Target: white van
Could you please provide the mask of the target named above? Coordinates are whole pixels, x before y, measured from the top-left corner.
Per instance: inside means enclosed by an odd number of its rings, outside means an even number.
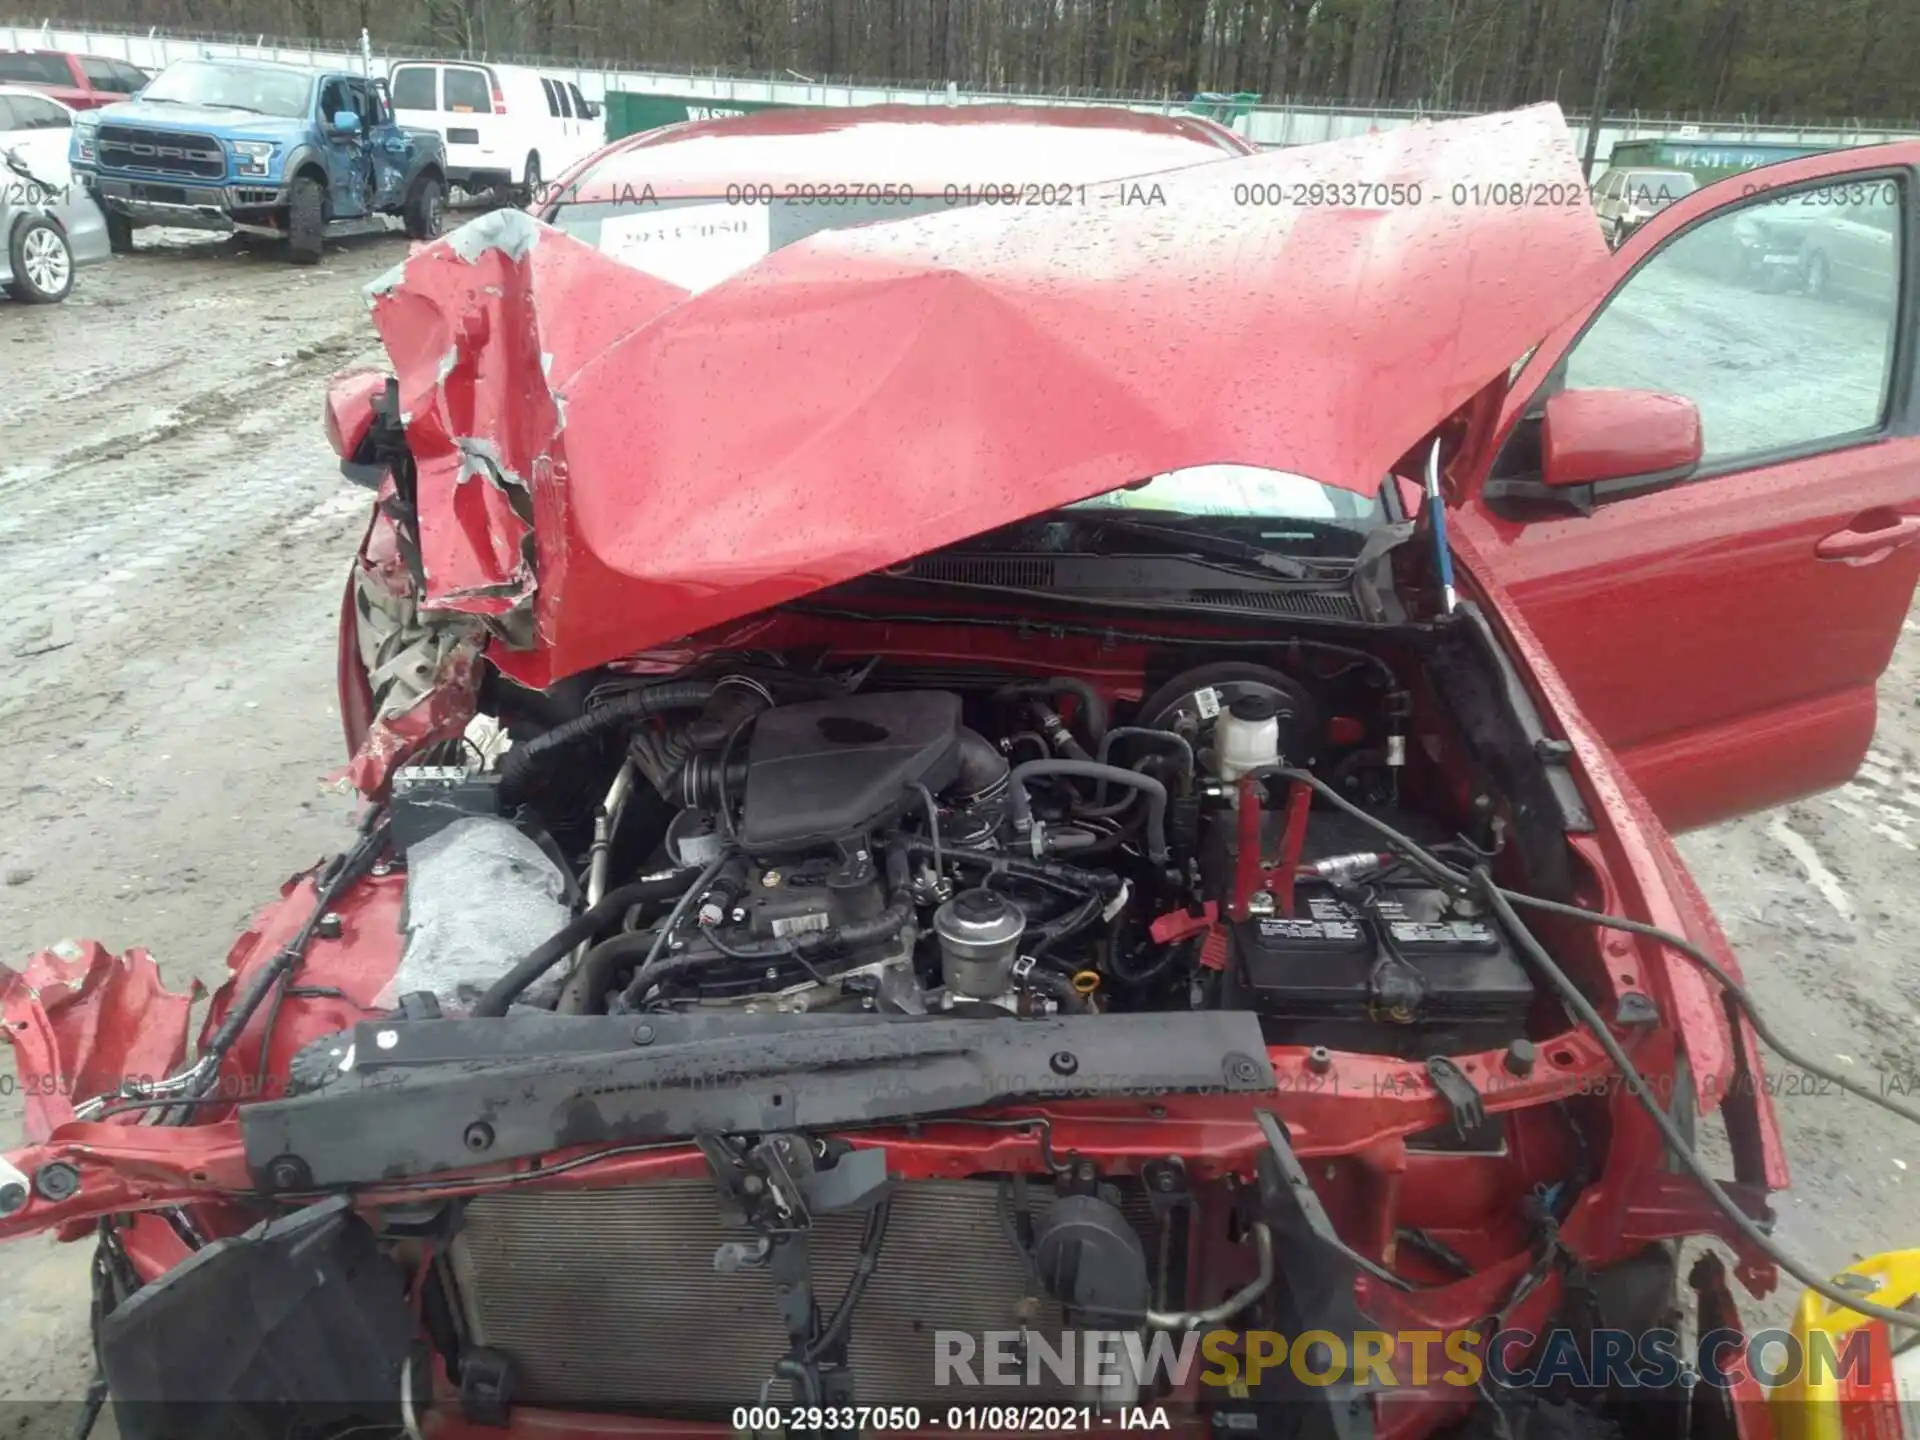
[[[472,194],[508,188],[523,200],[539,191],[546,177],[553,177],[605,144],[605,125],[600,106],[586,99],[576,84],[563,76],[524,67],[457,61],[397,61],[391,66],[388,85],[398,123],[434,130],[446,141],[448,183]]]

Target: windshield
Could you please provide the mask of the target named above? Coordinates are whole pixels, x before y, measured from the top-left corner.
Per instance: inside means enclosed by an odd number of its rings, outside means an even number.
[[[170,66],[147,87],[141,100],[239,109],[282,118],[305,117],[313,78],[294,71],[268,67],[187,60]]]
[[[63,56],[24,52],[0,52],[0,81],[67,87],[74,84]]]
[[[1130,511],[1196,516],[1308,522],[1301,531],[1289,531],[1283,526],[1262,537],[1274,540],[1304,538],[1322,533],[1327,526],[1364,532],[1385,518],[1379,499],[1332,487],[1293,473],[1237,464],[1214,464],[1186,468],[1157,476],[1138,485],[1117,489],[1066,507],[1077,510],[1121,509]]]
[[[653,197],[561,204],[549,222],[616,260],[696,293],[757,262],[771,252],[817,232],[943,211],[960,202],[936,193],[898,198],[825,203],[816,200],[730,201],[720,196],[655,201]]]

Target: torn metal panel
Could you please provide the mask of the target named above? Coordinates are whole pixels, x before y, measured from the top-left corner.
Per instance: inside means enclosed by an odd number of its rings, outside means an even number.
[[[166,990],[150,952],[136,947],[116,956],[97,941],[63,941],[30,957],[21,971],[0,963],[0,1010],[6,1039],[13,1045],[18,1087],[24,1102],[26,1135],[35,1143],[44,1143],[56,1128],[72,1120],[74,1102],[119,1090],[125,1081],[153,1081],[174,1072],[185,1056],[190,1008],[204,991],[196,980],[185,995]]]
[[[450,646],[437,653],[431,678],[410,705],[394,713],[381,712],[374,721],[364,742],[346,766],[345,777],[362,793],[373,798],[385,793],[394,770],[410,756],[433,744],[459,737],[474,714],[479,675],[477,662],[483,643],[477,632],[457,637]]]
[[[562,413],[553,391],[614,338],[682,298],[684,291],[637,274],[563,237],[518,210],[490,212],[419,252],[370,288],[375,323],[393,359],[417,478],[419,544],[428,582],[425,607],[490,617],[504,616],[530,602],[539,565],[532,540],[536,523],[563,529],[565,462]]]
[[[810,235],[693,297],[514,212],[499,212],[420,252],[374,306],[397,369],[419,471],[418,503],[431,606],[491,616],[531,609],[537,662],[517,668],[556,677],[743,616],[1032,515],[1157,474],[1214,462],[1264,466],[1370,494],[1391,464],[1598,290],[1608,258],[1560,112],[1548,106],[1199,165],[1138,181],[1088,187],[1085,206],[968,208]],[[1567,199],[1559,207],[1470,204],[1489,177]],[[1254,204],[1250,198],[1315,192],[1345,204]]]

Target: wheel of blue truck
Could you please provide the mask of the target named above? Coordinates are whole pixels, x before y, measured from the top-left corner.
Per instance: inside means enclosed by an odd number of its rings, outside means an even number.
[[[289,193],[287,250],[289,260],[296,264],[315,264],[321,259],[325,226],[325,193],[319,181],[310,176],[302,175],[293,180]]]
[[[112,210],[103,208],[105,226],[111,253],[118,254],[130,253],[133,249],[133,225],[129,218]]]
[[[55,303],[65,298],[72,288],[73,268],[71,252],[64,234],[49,220],[34,216],[16,227],[10,243],[11,279],[6,289],[15,300],[27,303]]]
[[[439,236],[443,228],[445,207],[445,193],[441,181],[433,175],[424,175],[417,180],[407,199],[404,215],[406,232],[412,239],[431,240]]]

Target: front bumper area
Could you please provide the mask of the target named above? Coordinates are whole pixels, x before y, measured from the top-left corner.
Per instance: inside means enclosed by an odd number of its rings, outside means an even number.
[[[81,177],[86,188],[101,207],[136,222],[219,232],[235,231],[283,238],[286,233],[283,218],[287,200],[286,185],[268,180],[236,184],[193,183],[91,174]]]
[[[1028,1176],[1030,1190],[992,1199],[993,1182],[932,1179],[916,1144],[888,1144],[892,1215],[864,1240],[848,1207],[812,1216],[798,1269],[717,1266],[722,1237],[746,1240],[701,1160],[660,1151],[628,1158],[631,1184],[610,1187],[580,1177],[415,1203],[372,1216],[347,1195],[327,1196],[185,1254],[159,1216],[145,1216],[102,1241],[142,1273],[155,1262],[154,1233],[163,1232],[171,1268],[117,1298],[100,1325],[101,1354],[124,1436],[228,1435],[229,1397],[262,1398],[260,1416],[398,1425],[427,1435],[568,1440],[659,1440],[777,1429],[941,1434],[1144,1428],[1190,1433],[1341,1434],[1352,1440],[1484,1440],[1545,1432],[1571,1440],[1684,1432],[1690,1389],[1703,1440],[1770,1440],[1765,1393],[1738,1369],[1749,1347],[1717,1259],[1695,1267],[1701,1333],[1728,1372],[1689,1387],[1679,1377],[1692,1352],[1675,1339],[1670,1373],[1616,1390],[1606,1370],[1576,1364],[1571,1398],[1548,1390],[1545,1337],[1583,1356],[1610,1352],[1572,1327],[1625,1264],[1576,1281],[1544,1267],[1522,1294],[1514,1267],[1391,1295],[1361,1272],[1308,1192],[1307,1170],[1272,1125],[1265,1150],[1235,1181],[1205,1181],[1159,1206],[1132,1183],[1117,1204],[1148,1229],[1183,1235],[1185,1295],[1235,1297],[1194,1326],[1159,1325],[1165,1359],[1102,1399],[1027,1354],[1028,1335],[1069,1361],[1090,1320],[1069,1320],[1048,1292],[1068,1279],[1046,1266],[1028,1281],[1020,1262],[1021,1216],[1040,1216],[1074,1188],[1069,1176]],[[845,1401],[757,1383],[785,1346],[778,1298],[795,1275],[824,1311],[849,1290],[854,1251],[872,1244],[875,1266],[834,1367],[855,1388]],[[1200,1219],[1230,1204],[1272,1240],[1272,1262],[1255,1264],[1251,1236],[1234,1245]],[[968,1121],[957,1118],[920,1143],[959,1150]],[[864,1423],[800,1422],[809,1404],[840,1413],[870,1412]],[[964,1147],[975,1159],[1020,1142],[1004,1132]],[[1311,1332],[1334,1349],[1305,1361],[1291,1355]],[[1544,1406],[1574,1428],[1537,1430],[1527,1421]],[[660,1243],[680,1219],[683,1255]],[[1139,1421],[1118,1420],[1110,1405],[1139,1410]],[[1602,1412],[1629,1424],[1624,1431],[1593,1421]]]

